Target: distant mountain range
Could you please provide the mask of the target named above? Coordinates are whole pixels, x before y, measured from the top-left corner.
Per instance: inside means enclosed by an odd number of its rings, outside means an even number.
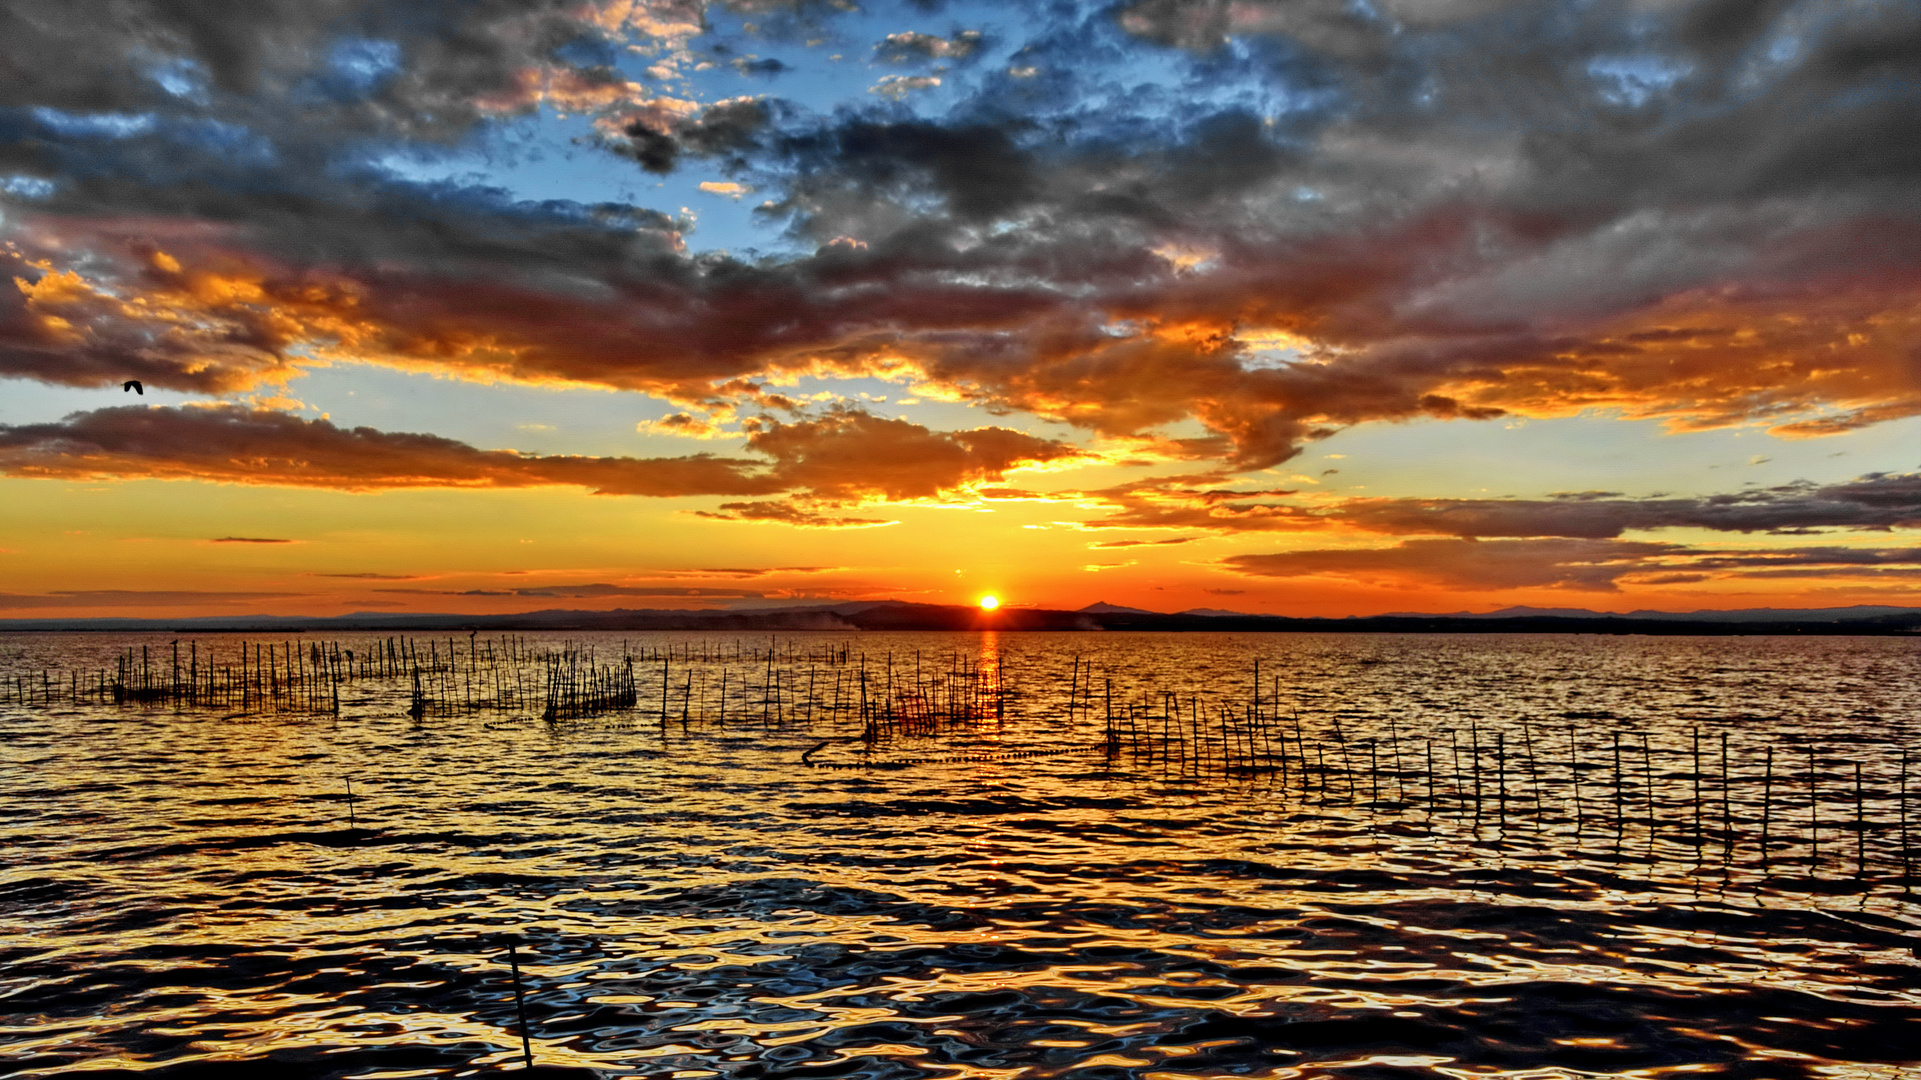
[[[1005,607],[991,613],[975,607],[879,600],[824,605],[715,610],[633,609],[590,611],[557,609],[500,615],[357,613],[331,617],[250,615],[183,618],[76,618],[0,620],[0,631],[249,632],[588,630],[619,631],[677,630],[732,633],[803,631],[1008,630],[1314,632],[1520,632],[1696,634],[1921,634],[1921,608],[1872,606],[1807,609],[1762,608],[1721,611],[1604,613],[1582,609],[1513,607],[1491,612],[1407,613],[1341,618],[1299,618],[1200,608],[1170,614],[1099,602],[1074,611]]]

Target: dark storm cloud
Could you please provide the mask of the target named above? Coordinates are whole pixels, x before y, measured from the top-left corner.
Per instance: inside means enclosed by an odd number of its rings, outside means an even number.
[[[730,66],[742,74],[751,77],[771,78],[789,70],[789,66],[776,58],[738,58],[730,62]]]
[[[1594,3],[1150,0],[1087,19],[1047,9],[1003,72],[972,68],[963,100],[940,118],[888,102],[823,116],[760,99],[683,111],[633,98],[587,8],[534,4],[378,5],[9,7],[0,42],[0,174],[51,185],[42,195],[10,197],[12,291],[0,286],[0,373],[84,386],[137,377],[177,389],[230,394],[289,377],[305,349],[484,378],[563,379],[709,401],[716,385],[767,372],[914,370],[966,401],[1131,436],[1190,419],[1208,432],[1187,448],[1242,469],[1275,464],[1339,428],[1370,421],[1613,412],[1691,427],[1764,422],[1785,436],[1824,435],[1921,413],[1921,221],[1918,217],[1921,9],[1911,4]],[[808,252],[753,261],[687,251],[682,222],[642,207],[514,206],[494,192],[404,184],[358,161],[371,137],[449,139],[547,99],[611,120],[601,145],[659,173],[701,155],[769,196],[762,212]],[[827,6],[740,4],[774,30],[832,19]],[[705,7],[660,2],[648,17],[699,29]],[[932,57],[961,39],[908,33],[898,55]],[[1133,74],[1144,59],[1172,73],[1164,85]]]
[[[607,145],[617,153],[635,159],[646,171],[664,174],[673,171],[683,153],[709,157],[747,154],[759,146],[759,134],[775,115],[772,104],[762,99],[736,99],[715,104],[695,118],[672,123],[663,131],[652,118],[633,120],[621,128],[621,139],[608,141]]]
[[[562,64],[561,51],[583,34],[571,5],[554,0],[491,0],[449,5],[390,5],[358,0],[263,0],[257,3],[194,3],[19,0],[0,12],[0,108],[44,107],[88,112],[121,110],[213,114],[231,120],[280,127],[275,137],[295,136],[296,109],[312,123],[447,139],[487,113],[489,99],[512,94],[520,73],[537,64]]]
[[[79,386],[114,386],[128,377],[168,389],[220,393],[246,389],[293,374],[293,348],[341,346],[369,359],[411,354],[459,359],[457,322],[467,308],[511,335],[511,323],[547,320],[609,303],[604,287],[583,290],[581,281],[562,283],[566,268],[582,263],[634,267],[669,259],[677,234],[658,214],[569,207],[508,207],[482,199],[423,200],[398,193],[397,205],[341,207],[322,200],[287,199],[307,212],[265,237],[257,227],[48,216],[35,236],[0,255],[0,270],[13,278],[0,292],[0,374]],[[73,246],[90,249],[89,274],[52,268],[49,261]],[[473,288],[517,301],[486,316]],[[399,210],[412,203],[389,227],[380,209]],[[404,252],[413,265],[398,269],[390,261]],[[616,337],[634,328],[609,326]]]
[[[786,147],[801,174],[819,177],[820,187],[798,181],[793,198],[810,203],[828,195],[830,185],[855,198],[907,198],[924,191],[937,195],[960,220],[987,220],[1017,209],[1038,191],[1034,157],[1019,145],[1005,124],[951,125],[920,121],[886,123],[860,119],[789,140]]]
[[[1390,28],[1366,8],[1341,0],[1146,0],[1122,8],[1117,16],[1121,26],[1131,33],[1163,45],[1204,52],[1219,48],[1233,38],[1255,35],[1284,37],[1314,50],[1351,58],[1379,53],[1385,49]]]

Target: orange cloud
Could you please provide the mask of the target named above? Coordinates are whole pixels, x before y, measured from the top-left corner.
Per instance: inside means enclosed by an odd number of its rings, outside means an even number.
[[[523,454],[505,450],[483,450],[439,436],[339,427],[325,420],[305,420],[280,412],[232,407],[184,408],[124,406],[76,414],[56,423],[0,426],[0,473],[29,478],[89,479],[134,477],[357,490],[428,487],[509,488],[576,485],[601,494],[661,497],[793,494],[808,504],[937,499],[998,478],[1013,468],[1079,456],[1076,447],[999,427],[940,434],[914,424],[842,409],[820,419],[788,424],[759,420],[747,448],[772,460],[729,459],[705,455],[652,459]],[[727,504],[711,516],[839,527],[881,521],[825,516],[787,504]]]
[[[1154,440],[1157,427],[1196,420],[1206,437],[1155,443],[1167,452],[1247,468],[1270,465],[1344,426],[1386,420],[1553,416],[1600,408],[1692,428],[1761,422],[1783,437],[1813,437],[1921,413],[1921,273],[1902,252],[1921,235],[1899,221],[1776,230],[1767,255],[1702,269],[1687,281],[1602,289],[1619,254],[1577,221],[1548,221],[1449,204],[1368,230],[1321,236],[1223,238],[1207,269],[1181,269],[1121,238],[1009,240],[1007,250],[966,250],[924,231],[831,244],[789,263],[748,266],[720,256],[686,257],[676,221],[644,212],[618,223],[499,212],[456,224],[421,222],[447,248],[432,259],[301,264],[260,255],[240,232],[157,222],[34,222],[39,246],[1,254],[15,286],[0,289],[0,372],[77,385],[110,385],[130,376],[173,389],[229,394],[290,377],[308,354],[423,369],[475,379],[583,383],[645,392],[713,411],[752,397],[756,377],[804,374],[906,378],[934,396],[1057,419],[1106,435]],[[1475,254],[1490,244],[1534,255],[1487,264]],[[997,152],[985,137],[940,153]],[[1249,343],[1298,342],[1281,357]],[[895,135],[889,153],[920,143]],[[1022,269],[1043,258],[1050,277]]]
[[[1772,5],[1647,5],[1590,12],[1574,34],[1529,17],[1482,20],[1501,0],[1384,1],[1380,19],[1333,0],[1138,0],[1110,13],[1123,34],[1096,51],[1036,7],[1030,41],[1009,46],[1024,85],[1012,97],[999,76],[945,83],[963,99],[947,121],[886,109],[803,110],[766,97],[703,103],[642,89],[607,59],[631,40],[663,79],[694,63],[693,36],[730,33],[695,0],[451,7],[367,23],[369,55],[342,67],[342,23],[322,9],[208,13],[193,5],[133,3],[126,18],[76,28],[58,19],[20,20],[6,43],[19,172],[0,296],[0,374],[92,387],[128,379],[227,396],[288,379],[308,357],[346,358],[483,379],[593,383],[719,408],[752,378],[797,373],[911,375],[927,395],[1061,420],[1107,435],[1151,439],[1166,425],[1197,423],[1206,434],[1168,448],[1240,469],[1269,466],[1349,424],[1609,411],[1686,427],[1762,424],[1782,438],[1816,437],[1921,414],[1921,231],[1912,214],[1914,89],[1898,65],[1915,32],[1909,4],[1810,22]],[[768,193],[764,218],[816,251],[751,260],[685,250],[685,221],[628,206],[516,203],[481,184],[404,182],[369,147],[452,147],[488,119],[543,103],[596,116],[600,149],[655,173],[700,156]],[[1325,86],[1273,117],[1224,103],[1260,97],[1253,67],[1217,72],[1245,88],[1167,118],[1161,90],[1093,105],[1084,95],[1165,45],[1206,52],[1247,36],[1283,39]],[[890,63],[962,63],[987,51],[978,31],[890,33],[873,54]],[[852,7],[738,0],[744,33],[780,35]],[[1687,76],[1608,74],[1609,50],[1630,39],[1686,62]],[[165,81],[124,61],[158,47],[181,66]],[[941,76],[893,74],[881,89],[930,85]],[[1793,53],[1755,62],[1787,33]]]
[[[439,436],[340,428],[324,420],[303,420],[284,413],[228,407],[182,409],[127,406],[77,414],[55,424],[0,426],[0,472],[19,477],[82,479],[133,477],[358,490],[427,487],[515,488],[556,485],[585,487],[598,493],[663,497],[708,494],[766,494],[786,486],[761,475],[757,462],[698,456],[656,459],[524,455],[508,451],[485,451]]]
[[[1632,498],[1617,492],[1562,493],[1543,499],[1318,498],[1310,502],[1289,500],[1293,490],[1244,490],[1192,484],[1218,476],[1158,478],[1082,494],[1112,509],[1109,514],[1086,523],[1089,528],[1204,528],[1227,532],[1303,531],[1340,529],[1381,534],[1448,536],[1463,538],[1524,537],[1616,538],[1628,531],[1685,528],[1748,533],[1805,533],[1826,530],[1885,530],[1921,527],[1921,474],[1873,473],[1850,481],[1823,485],[1801,482],[1708,496]]]
[[[1011,469],[1078,458],[1084,453],[1072,445],[994,426],[943,434],[906,421],[886,419],[859,411],[837,410],[819,419],[787,423],[766,420],[750,421],[749,449],[775,458],[774,475],[791,486],[808,490],[818,500],[843,503],[876,500],[899,501],[934,498],[966,485],[998,481]]]
[[[806,528],[829,529],[853,529],[889,526],[898,522],[885,519],[828,514],[789,502],[723,502],[717,511],[692,511],[697,516],[717,520],[782,524]]]
[[[1407,540],[1386,548],[1315,549],[1227,557],[1222,563],[1236,572],[1255,577],[1329,577],[1400,588],[1433,587],[1462,591],[1543,588],[1615,593],[1623,583],[1650,585],[1705,582],[1713,579],[1754,580],[1786,578],[1921,581],[1921,552],[1908,549],[1845,548],[1717,549],[1663,543],[1569,538],[1490,540],[1439,538]]]
[[[213,604],[218,605],[249,603],[265,600],[305,599],[307,594],[285,592],[165,590],[57,590],[46,594],[24,594],[0,593],[0,609],[167,607]]]

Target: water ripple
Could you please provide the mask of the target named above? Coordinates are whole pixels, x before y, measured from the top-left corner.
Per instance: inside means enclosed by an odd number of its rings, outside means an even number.
[[[976,730],[910,734],[869,746],[826,723],[584,723],[565,730],[488,714],[411,722],[401,684],[355,683],[339,717],[0,704],[0,1067],[8,1076],[450,1077],[519,1067],[519,1023],[503,934],[514,933],[536,1075],[898,1078],[1272,1076],[1379,1080],[1486,1075],[1531,1080],[1585,1076],[1898,1077],[1921,1071],[1921,910],[1899,885],[1893,748],[1916,746],[1918,642],[1895,639],[1416,638],[1206,635],[870,635],[865,652],[995,654],[1027,694],[1019,715]],[[1101,718],[1064,690],[1090,670],[1121,699],[1161,688],[1198,695],[1248,694],[1257,656],[1268,706],[1301,719],[1310,741],[1341,723],[1322,751],[1376,756],[1320,791],[1278,775],[1231,777],[1098,754]],[[1506,785],[1476,804],[1445,753],[1427,775],[1424,747],[1453,748],[1472,724],[1517,746]],[[24,667],[95,666],[124,644],[84,635],[0,639],[0,652]],[[1758,845],[1754,751],[1793,746],[1795,778],[1773,789],[1770,847]],[[1805,774],[1847,796],[1859,762],[1867,830],[1807,799]],[[1619,733],[1631,749],[1619,767],[1602,749]]]

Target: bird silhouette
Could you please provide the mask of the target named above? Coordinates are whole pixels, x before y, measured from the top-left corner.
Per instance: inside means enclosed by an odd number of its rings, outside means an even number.
[[[132,391],[144,397],[144,390],[142,384],[139,380],[128,380],[123,383],[123,392]]]

